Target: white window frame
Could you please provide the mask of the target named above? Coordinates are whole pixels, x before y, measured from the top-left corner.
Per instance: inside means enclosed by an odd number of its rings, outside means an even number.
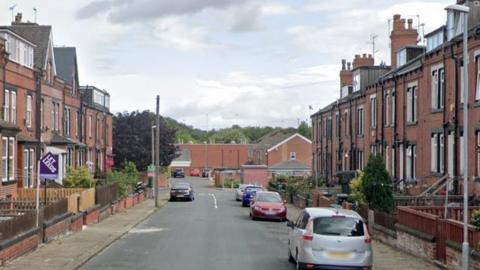
[[[370,126],[372,128],[376,128],[377,126],[377,99],[376,95],[372,95],[371,97],[370,95],[370,112],[371,116],[370,117],[371,121]]]
[[[89,138],[92,138],[92,115],[89,115],[88,118],[88,125],[87,123],[88,128],[88,132]]]
[[[16,95],[17,97],[16,91],[11,91],[11,123],[16,124]]]
[[[385,113],[384,111],[385,119],[385,127],[389,127],[390,123],[390,93],[388,90],[385,94],[384,102],[385,108]]]
[[[361,136],[364,135],[364,109],[363,107],[359,107],[358,109],[357,107],[357,135]]]
[[[27,95],[26,104],[26,126],[29,128],[33,127],[32,126],[32,97],[31,95]]]
[[[297,157],[296,152],[290,152],[290,160],[296,160]]]
[[[396,97],[396,92],[393,90],[391,94],[391,126],[394,126],[395,124],[396,118],[395,120],[396,108],[396,103],[395,105]]]
[[[476,62],[476,86],[475,101],[480,101],[480,55],[479,55],[475,58]]]
[[[444,134],[442,133],[432,133],[431,138],[431,171],[434,173],[439,173],[443,174],[444,172]]]
[[[417,121],[417,85],[413,85],[407,88],[407,123],[416,123]]]
[[[7,122],[10,122],[10,90],[6,89],[4,91],[4,106],[3,111],[4,115],[3,120]]]
[[[443,66],[435,69],[432,69],[431,77],[432,81],[432,109],[437,110],[443,109],[444,107],[443,103],[445,95],[445,85],[444,81],[445,71]]]

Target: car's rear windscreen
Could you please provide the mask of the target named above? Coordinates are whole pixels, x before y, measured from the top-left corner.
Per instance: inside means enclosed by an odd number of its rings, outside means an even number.
[[[341,216],[332,216],[330,217],[323,217],[315,218],[313,224],[313,230],[315,234],[323,235],[344,236],[352,236],[352,237],[364,235],[364,228],[362,220],[356,218]]]

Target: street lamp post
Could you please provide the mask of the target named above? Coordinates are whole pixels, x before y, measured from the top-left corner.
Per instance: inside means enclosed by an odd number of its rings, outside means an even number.
[[[469,270],[469,254],[468,231],[468,137],[469,133],[468,126],[468,67],[469,60],[468,55],[468,19],[469,7],[456,4],[458,5],[451,5],[446,7],[447,12],[452,13],[456,13],[462,16],[463,24],[463,65],[464,69],[463,76],[463,98],[464,102],[463,109],[464,126],[463,137],[463,150],[464,148],[463,156],[464,160],[463,169],[463,179],[464,177],[463,192],[464,199],[463,206],[463,229],[464,237],[462,247],[462,266],[464,270]]]

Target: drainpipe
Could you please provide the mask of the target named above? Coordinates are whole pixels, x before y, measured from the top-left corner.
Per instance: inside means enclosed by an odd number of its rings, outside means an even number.
[[[394,97],[392,94],[392,97],[394,101],[394,110],[393,114],[394,116],[392,120],[394,122],[393,127],[393,142],[395,149],[395,154],[393,157],[395,166],[394,175],[394,179],[400,180],[401,179],[397,179],[398,174],[397,173],[397,168],[399,172],[399,168],[400,169],[397,165],[399,160],[397,160],[397,155],[399,155],[398,148],[398,143],[397,122],[397,110],[398,106],[397,102],[398,92],[398,83],[396,74],[395,73],[391,76],[393,76],[394,84]]]
[[[403,162],[404,166],[403,167],[403,175],[405,179],[407,174],[406,167],[407,148],[406,145],[407,147],[406,141],[407,143],[406,136],[406,121],[407,117],[406,112],[406,104],[405,100],[406,100],[405,96],[406,92],[406,75],[402,76],[403,84],[403,94],[402,96],[404,100],[403,105],[403,119],[402,123],[403,127],[402,133],[403,151],[404,149]]]
[[[450,51],[451,57],[455,63],[455,88],[454,103],[455,105],[453,127],[454,132],[453,147],[455,154],[453,154],[453,176],[454,181],[453,182],[453,193],[458,195],[458,180],[456,176],[458,175],[458,164],[457,166],[459,152],[457,154],[457,149],[459,137],[459,130],[458,117],[460,101],[459,98],[459,73],[458,67],[460,67],[460,60],[456,57],[452,46],[450,46]],[[448,171],[448,158],[446,158],[447,164],[445,167]],[[448,150],[448,145],[444,148]],[[445,157],[449,157],[446,154]]]

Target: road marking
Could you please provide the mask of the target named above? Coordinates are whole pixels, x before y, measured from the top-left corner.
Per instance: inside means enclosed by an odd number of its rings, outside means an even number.
[[[217,201],[215,195],[213,194],[209,194],[213,197],[214,203],[214,208],[217,209],[218,209]]]
[[[131,233],[147,233],[160,232],[168,230],[165,228],[145,228],[143,229],[135,228],[128,232]]]

